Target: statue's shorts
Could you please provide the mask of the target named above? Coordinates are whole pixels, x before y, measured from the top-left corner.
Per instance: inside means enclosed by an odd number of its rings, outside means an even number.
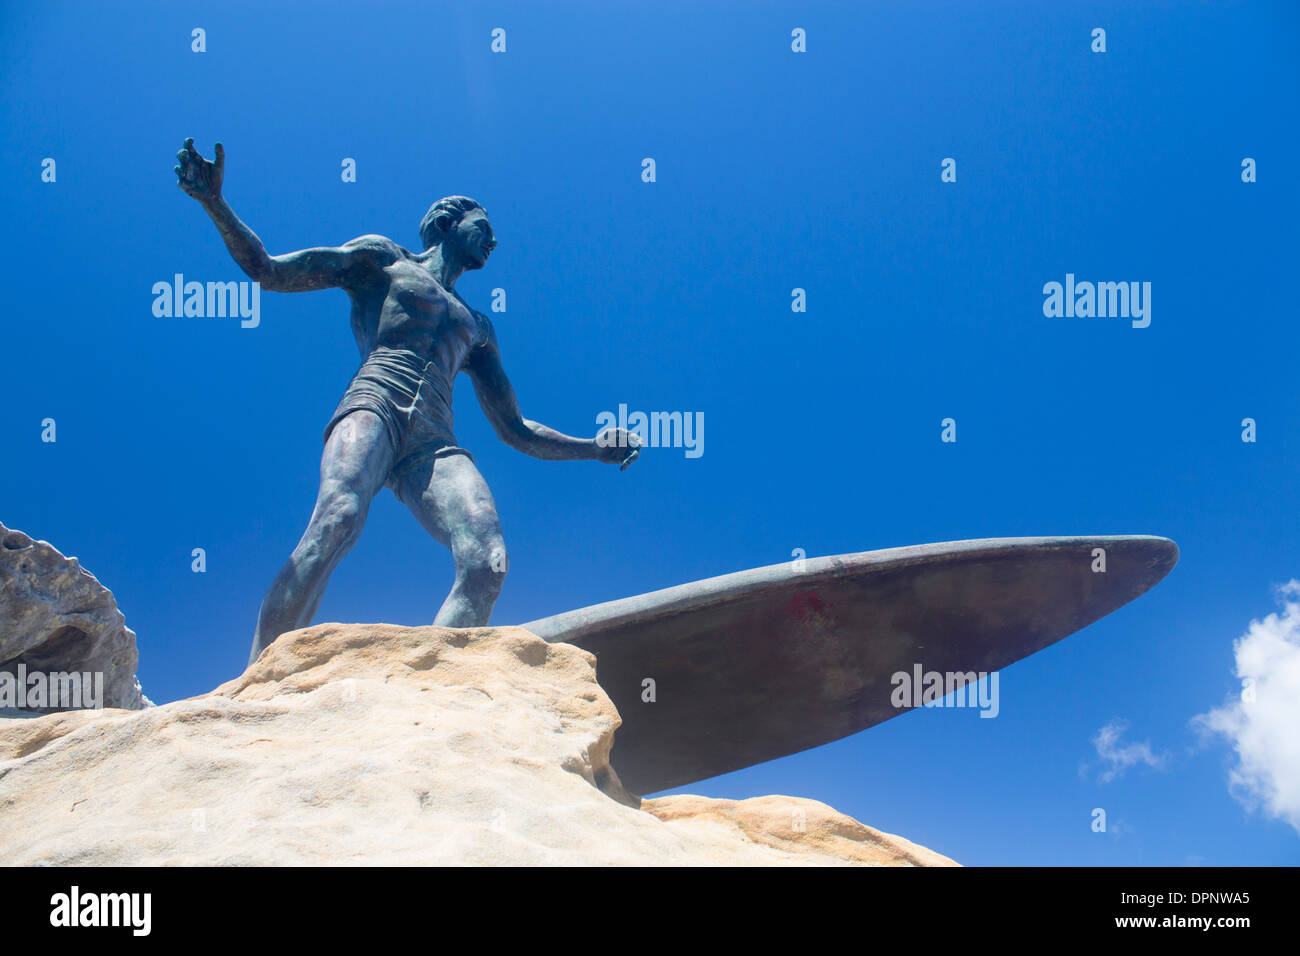
[[[371,411],[383,421],[393,452],[393,464],[385,484],[400,495],[399,487],[403,478],[414,467],[429,460],[457,454],[474,458],[467,450],[458,446],[452,430],[451,388],[446,375],[440,367],[407,350],[377,346],[366,359],[350,384],[324,432],[326,442],[339,421],[357,410]]]

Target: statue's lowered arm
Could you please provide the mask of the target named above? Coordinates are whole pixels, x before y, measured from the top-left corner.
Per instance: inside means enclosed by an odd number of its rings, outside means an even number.
[[[535,458],[550,460],[595,460],[627,466],[639,453],[640,441],[635,434],[623,430],[621,443],[615,429],[608,429],[594,439],[580,439],[565,435],[541,424],[522,417],[514,390],[506,375],[494,335],[489,333],[488,340],[474,350],[466,368],[472,380],[479,403],[497,435],[506,444]]]

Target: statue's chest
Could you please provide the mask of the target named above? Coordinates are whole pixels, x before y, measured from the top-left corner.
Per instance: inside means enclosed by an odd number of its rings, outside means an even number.
[[[453,336],[463,340],[466,346],[475,345],[478,337],[478,323],[472,312],[457,298],[446,290],[422,268],[401,262],[390,269],[390,287],[389,296],[409,319],[444,336]]]

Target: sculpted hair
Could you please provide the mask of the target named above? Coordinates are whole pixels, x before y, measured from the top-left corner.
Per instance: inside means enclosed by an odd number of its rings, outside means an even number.
[[[439,243],[446,231],[455,227],[468,212],[483,207],[476,201],[466,196],[448,196],[437,201],[429,209],[421,221],[419,229],[422,248],[426,250]]]

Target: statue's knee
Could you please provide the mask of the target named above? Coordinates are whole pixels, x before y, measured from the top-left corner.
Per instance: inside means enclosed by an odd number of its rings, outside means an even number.
[[[481,538],[471,547],[467,548],[461,557],[460,570],[467,584],[476,591],[482,593],[495,593],[500,591],[509,566],[509,560],[503,539],[497,534]]]
[[[351,548],[359,538],[365,519],[365,508],[359,496],[347,492],[327,497],[323,503],[315,523],[317,535],[325,550],[334,552]]]
[[[489,549],[488,564],[489,570],[494,576],[499,586],[504,580],[509,568],[509,560],[504,541],[498,538]]]

